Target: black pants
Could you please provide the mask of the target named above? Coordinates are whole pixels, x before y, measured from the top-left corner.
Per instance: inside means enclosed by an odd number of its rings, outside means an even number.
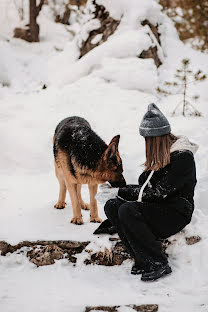
[[[136,263],[145,269],[147,269],[156,262],[167,263],[167,259],[162,250],[161,243],[157,238],[166,238],[180,231],[187,223],[184,217],[175,212],[174,215],[168,215],[159,207],[151,207],[148,203],[148,207],[145,207],[145,204],[136,202],[125,202],[117,198],[107,201],[104,208],[106,216],[114,226],[116,226],[119,236],[130,255],[134,258]],[[156,219],[156,212],[160,215]]]

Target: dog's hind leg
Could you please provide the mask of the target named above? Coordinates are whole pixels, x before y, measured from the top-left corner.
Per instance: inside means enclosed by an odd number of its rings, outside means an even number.
[[[77,184],[77,193],[78,199],[80,203],[82,209],[87,210],[89,210],[90,209],[89,204],[85,203],[82,198],[81,193],[82,184]]]
[[[63,173],[61,168],[58,167],[56,161],[55,162],[55,171],[57,179],[58,179],[60,188],[59,189],[59,195],[58,202],[53,206],[58,209],[62,209],[65,208],[66,202],[65,204],[66,192],[66,185],[64,179]]]
[[[90,222],[99,222],[99,223],[103,221],[99,218],[98,213],[97,201],[95,197],[97,193],[98,185],[96,184],[88,184],[90,195]]]

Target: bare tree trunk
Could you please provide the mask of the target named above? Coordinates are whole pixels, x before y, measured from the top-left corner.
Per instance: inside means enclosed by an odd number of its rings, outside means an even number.
[[[29,0],[29,25],[28,25],[24,28],[15,28],[14,31],[14,37],[16,38],[20,38],[30,42],[38,42],[39,40],[39,26],[36,20],[44,3],[45,0],[40,0],[40,2],[38,6],[37,7],[36,0]]]
[[[30,23],[29,21],[30,28],[31,42],[38,42],[39,40],[39,24],[38,26],[36,19],[38,14],[37,10],[38,11],[36,4],[36,0],[30,0],[29,11],[30,19]]]

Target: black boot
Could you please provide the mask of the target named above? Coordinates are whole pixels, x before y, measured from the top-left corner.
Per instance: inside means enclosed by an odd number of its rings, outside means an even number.
[[[131,274],[136,275],[142,274],[144,271],[144,269],[139,265],[135,263],[132,267],[131,272]]]
[[[94,232],[93,234],[108,234],[113,235],[111,234],[117,233],[117,231],[116,227],[112,225],[110,221],[107,218],[106,220],[102,222],[99,226]]]
[[[146,271],[146,272],[149,271],[149,265],[147,266],[142,259],[139,260],[141,261],[139,261],[135,259],[135,261],[134,265],[133,265],[131,270],[131,274],[136,275],[142,274],[142,273]],[[141,258],[141,254],[140,253],[140,258]]]
[[[166,263],[156,262],[152,267],[149,272],[143,272],[142,275],[141,280],[144,281],[154,281],[171,273],[172,271],[170,266]]]

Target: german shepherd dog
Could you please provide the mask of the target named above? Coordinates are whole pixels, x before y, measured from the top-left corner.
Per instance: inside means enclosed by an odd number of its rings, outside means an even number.
[[[102,222],[98,215],[97,202],[95,198],[97,191],[98,185],[108,181],[112,187],[122,187],[126,185],[126,183],[122,173],[123,171],[122,161],[118,151],[118,147],[120,135],[114,136],[109,145],[108,145],[91,129],[90,125],[84,118],[76,117],[69,117],[61,121],[55,129],[53,151],[54,149],[55,166],[55,170],[60,186],[58,202],[54,207],[58,209],[65,208],[65,204],[66,190],[68,189],[70,195],[73,211],[73,217],[71,222],[75,224],[83,224],[81,209],[90,210],[90,222]],[[86,204],[81,197],[81,188],[82,184],[88,184],[90,195],[90,205]]]

